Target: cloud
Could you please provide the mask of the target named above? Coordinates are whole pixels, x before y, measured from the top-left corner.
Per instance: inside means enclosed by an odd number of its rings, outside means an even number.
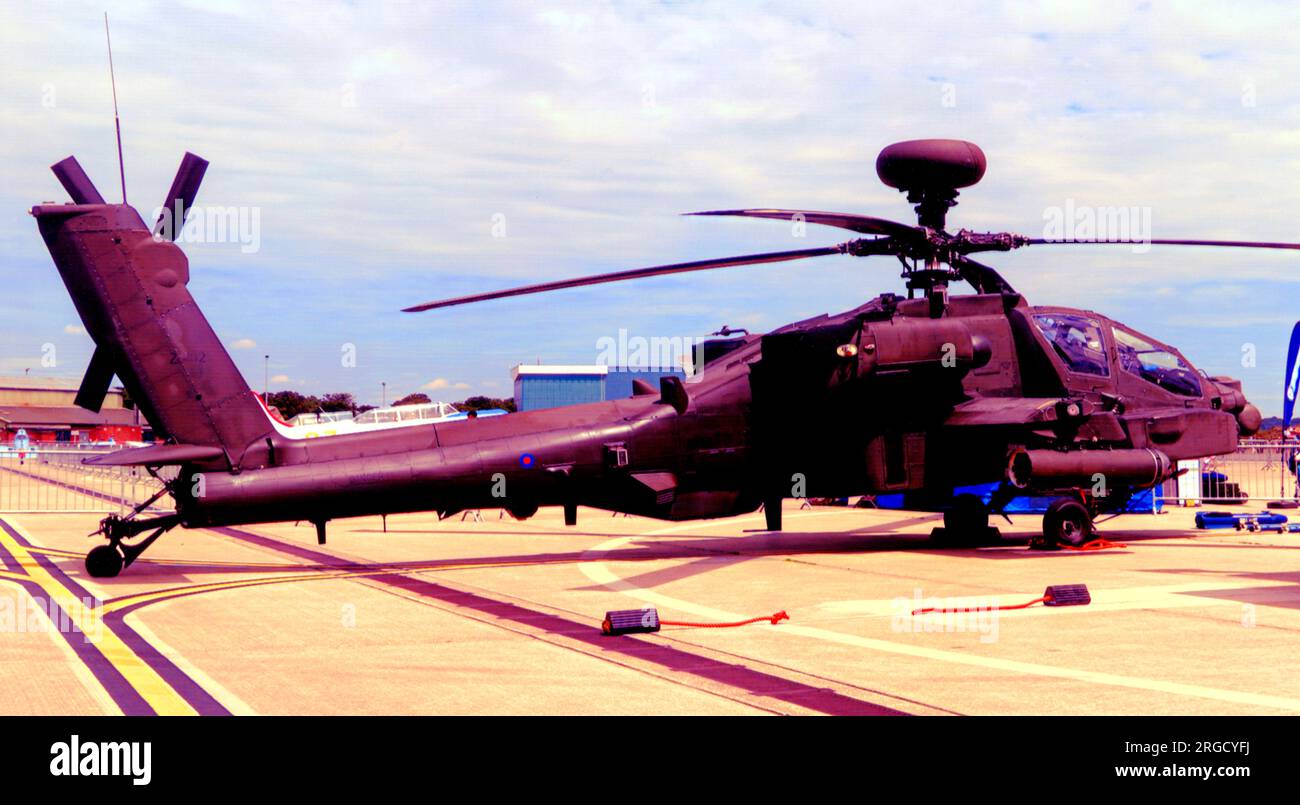
[[[64,333],[74,335],[85,335],[86,333],[85,329],[80,325],[74,324],[66,324],[63,329]]]
[[[274,375],[270,378],[271,382],[281,383],[285,383],[290,382],[291,378],[289,376],[282,374]]]
[[[250,338],[244,338],[234,341],[231,345],[232,349],[243,350],[255,349],[257,345],[256,341]]]
[[[912,220],[904,197],[878,183],[871,163],[885,143],[918,137],[957,136],[978,141],[990,158],[985,181],[963,192],[951,226],[1039,235],[1044,208],[1065,203],[1150,206],[1154,236],[1290,239],[1300,204],[1300,53],[1288,4],[1263,5],[1238,15],[1222,4],[863,4],[806,2],[693,4],[588,2],[375,5],[336,1],[266,12],[260,3],[186,4],[186,24],[160,33],[156,22],[171,7],[145,1],[113,12],[128,189],[146,218],[171,182],[179,154],[189,148],[211,160],[199,203],[261,209],[260,250],[243,255],[239,242],[188,245],[192,291],[220,334],[255,326],[298,376],[320,379],[312,393],[343,389],[378,398],[381,381],[431,365],[478,388],[507,380],[513,362],[588,362],[597,337],[618,329],[700,336],[725,323],[763,329],[793,321],[802,312],[838,312],[901,285],[887,260],[843,258],[656,278],[403,317],[396,310],[417,302],[547,279],[725,255],[834,244],[848,234],[813,226],[796,244],[780,222],[679,219],[678,211],[744,206],[838,209]],[[103,84],[102,18],[92,8],[0,3],[0,26],[26,34],[0,48],[6,102],[0,105],[0,209],[66,198],[46,166],[74,152],[106,198],[118,197],[110,101]],[[1229,276],[1271,320],[1287,310],[1277,286],[1295,273],[1290,262],[1249,252],[1154,249],[1139,262],[1082,249],[1000,255],[990,259],[1032,303],[1091,307],[1176,344],[1203,369],[1231,371],[1231,354],[1208,329],[1164,322],[1189,284]],[[29,216],[0,216],[0,244],[8,262],[6,297],[34,301],[0,317],[16,333],[56,331],[75,314]],[[1287,335],[1261,320],[1242,335],[1262,346]],[[1278,385],[1262,371],[1243,380],[1250,395]],[[261,377],[261,354],[237,356],[246,375]],[[340,366],[339,342],[357,344],[356,365]],[[25,348],[20,337],[0,332],[0,351]]]
[[[432,390],[441,390],[445,389],[464,390],[471,388],[471,384],[464,382],[451,382],[445,378],[439,377],[422,386],[423,389]]]

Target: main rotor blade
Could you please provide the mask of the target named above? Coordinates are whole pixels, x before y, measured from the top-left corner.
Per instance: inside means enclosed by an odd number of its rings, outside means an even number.
[[[802,221],[810,223],[832,226],[865,234],[887,235],[906,240],[924,239],[926,231],[922,228],[885,219],[855,214],[783,209],[738,209],[684,213],[693,216],[732,216],[762,218],[795,222]]]
[[[1170,245],[1228,247],[1300,250],[1300,243],[1239,241],[1171,239],[1131,240],[1067,240],[1027,239],[1022,242],[1026,245],[1067,245],[1071,244],[1088,245],[1113,244],[1132,245]]]
[[[837,246],[748,255],[657,266],[642,268],[536,284],[436,301],[403,309],[403,312],[419,312],[428,310],[508,297],[532,294],[562,289],[679,273],[737,266],[787,261],[806,258],[846,253],[847,243]]]

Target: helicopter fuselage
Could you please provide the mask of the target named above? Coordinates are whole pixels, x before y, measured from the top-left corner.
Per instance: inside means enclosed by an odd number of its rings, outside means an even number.
[[[932,319],[930,302],[886,295],[850,312],[801,321],[768,334],[712,343],[719,354],[685,383],[665,381],[659,393],[618,400],[382,432],[296,440],[275,436],[248,447],[234,473],[222,464],[186,467],[197,493],[178,501],[186,525],[213,525],[410,511],[503,508],[523,518],[543,505],[589,506],[673,520],[729,516],[784,498],[909,492],[932,498],[939,507],[956,486],[1005,481],[1024,493],[1110,483],[1116,493],[1165,481],[1177,460],[1232,452],[1239,434],[1258,426],[1257,415],[1232,379],[1202,377],[1173,349],[1093,312],[1055,307],[1031,307],[1017,294],[954,296],[941,316]]]

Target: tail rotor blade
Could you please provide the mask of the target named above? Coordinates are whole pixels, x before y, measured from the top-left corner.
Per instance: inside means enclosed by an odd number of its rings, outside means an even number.
[[[428,310],[508,297],[532,294],[562,289],[644,278],[663,275],[755,264],[778,262],[814,257],[848,253],[849,243],[837,246],[749,255],[648,267],[537,284],[431,302],[403,309],[403,312],[419,312]]]
[[[69,195],[75,204],[104,204],[105,200],[99,192],[74,156],[70,156],[50,167],[56,177]]]
[[[169,191],[163,207],[154,228],[154,233],[175,242],[193,204],[209,163],[196,155],[186,151]]]
[[[98,414],[109,390],[115,371],[114,363],[110,352],[102,346],[97,346],[93,353],[88,367],[74,401],[75,405]]]

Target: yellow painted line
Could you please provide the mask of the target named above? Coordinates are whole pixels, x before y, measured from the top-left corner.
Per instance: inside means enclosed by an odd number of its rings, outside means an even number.
[[[28,550],[30,554],[37,555],[54,556],[66,558],[80,558],[84,556],[85,552],[78,552],[60,549],[46,548],[34,546],[30,546]]]
[[[514,562],[509,563],[441,565],[429,567],[409,566],[386,568],[327,571],[316,571],[285,576],[233,580],[200,584],[179,588],[133,594],[112,599],[104,603],[104,612],[112,612],[131,606],[141,605],[190,595],[263,585],[322,580],[345,580],[392,575],[434,572],[438,571],[523,566],[540,564],[536,562]]]
[[[72,621],[81,625],[82,630],[102,654],[148,704],[160,715],[197,715],[196,711],[155,671],[136,654],[119,636],[79,599],[75,597],[51,574],[33,559],[27,549],[4,529],[0,529],[0,542],[31,574],[26,580],[37,584],[49,599],[65,609]]]
[[[73,675],[83,686],[95,702],[99,704],[105,715],[123,715],[122,709],[79,656],[69,642],[59,635],[59,625],[49,619],[49,614],[43,608],[38,607],[48,627],[48,633],[57,649],[66,659],[67,664]],[[16,580],[12,582],[26,588],[20,582],[27,581],[25,575],[21,581]]]
[[[320,579],[342,578],[345,574],[306,573],[293,576],[234,580],[193,585],[193,586],[133,594],[116,598],[104,603],[104,613],[113,612],[127,607],[201,593],[261,585]]]

